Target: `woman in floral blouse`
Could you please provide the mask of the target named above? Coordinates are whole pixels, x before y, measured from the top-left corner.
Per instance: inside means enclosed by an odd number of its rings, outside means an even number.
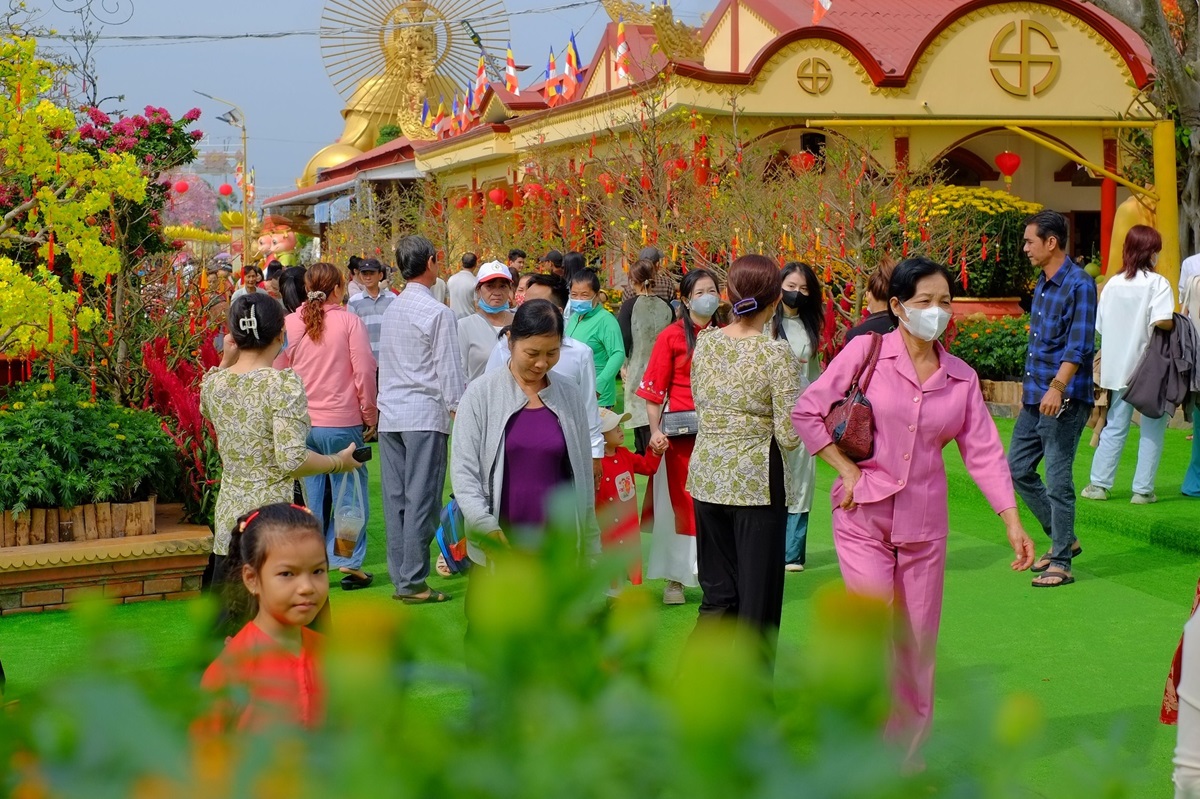
[[[238,517],[266,504],[293,501],[293,480],[311,475],[353,472],[358,465],[353,458],[354,444],[333,455],[320,454],[305,447],[310,426],[304,385],[292,369],[277,370],[271,365],[284,346],[284,307],[264,292],[241,296],[230,308],[221,364],[207,373],[201,385],[200,409],[216,430],[222,466],[222,476],[215,509],[214,574],[217,580],[226,581],[224,563],[229,550],[231,534]]]
[[[800,367],[788,344],[763,333],[781,297],[780,269],[771,259],[760,255],[746,255],[733,262],[728,275],[727,289],[734,321],[723,329],[701,333],[692,361],[692,385],[699,430],[691,460],[687,486],[695,505],[699,578],[703,593],[699,622],[727,618],[762,634],[766,658],[772,661],[781,614],[784,589],[784,544],[788,503],[793,491],[781,451],[795,449],[800,442],[789,420],[801,382]]]

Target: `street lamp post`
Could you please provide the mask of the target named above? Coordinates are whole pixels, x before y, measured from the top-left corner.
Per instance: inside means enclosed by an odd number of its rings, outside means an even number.
[[[250,170],[248,162],[248,138],[246,124],[246,115],[239,106],[231,102],[194,89],[196,94],[226,105],[233,110],[222,115],[218,119],[240,129],[241,133],[242,192],[242,234],[243,246],[241,261],[240,279],[244,280],[245,270],[250,255],[250,220],[248,196],[248,191],[250,176]]]

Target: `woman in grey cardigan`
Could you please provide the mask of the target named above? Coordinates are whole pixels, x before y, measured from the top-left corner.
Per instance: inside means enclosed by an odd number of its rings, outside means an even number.
[[[558,488],[574,487],[576,542],[581,558],[594,558],[600,551],[599,530],[594,511],[594,485],[587,403],[596,399],[583,397],[576,386],[551,378],[550,371],[558,359],[563,337],[563,319],[557,308],[545,300],[528,300],[518,309],[509,332],[511,359],[506,368],[489,371],[470,384],[457,409],[451,445],[451,482],[468,530],[468,551],[472,561],[481,565],[487,562],[485,550],[500,547],[535,549],[542,543],[547,520],[547,503]]]

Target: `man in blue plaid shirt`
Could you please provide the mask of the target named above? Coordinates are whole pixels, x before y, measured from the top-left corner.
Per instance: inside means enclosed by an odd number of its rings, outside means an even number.
[[[1076,499],[1072,468],[1081,435],[1094,404],[1093,366],[1097,293],[1094,279],[1066,255],[1067,221],[1060,213],[1044,210],[1026,220],[1023,249],[1033,264],[1042,270],[1033,293],[1028,350],[1023,383],[1023,407],[1013,431],[1008,458],[1014,486],[1051,540],[1051,549],[1036,562],[1032,570],[1040,574],[1033,581],[1033,587],[1058,587],[1075,582],[1071,572],[1072,557],[1082,553],[1074,529]],[[1045,460],[1045,482],[1038,476],[1037,465]]]

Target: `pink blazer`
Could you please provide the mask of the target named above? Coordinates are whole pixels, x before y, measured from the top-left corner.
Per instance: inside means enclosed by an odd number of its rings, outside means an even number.
[[[863,474],[855,489],[855,501],[863,505],[894,497],[894,542],[932,541],[948,535],[947,485],[942,450],[951,440],[956,441],[968,471],[996,513],[1016,506],[1011,478],[998,432],[985,403],[975,371],[935,342],[940,366],[922,387],[919,383],[900,330],[884,335],[879,360],[867,393],[875,419],[874,456],[858,464]],[[870,335],[853,338],[819,378],[802,392],[792,413],[793,426],[811,454],[833,443],[822,418],[844,397],[857,370],[868,354]],[[830,494],[835,508],[842,500],[842,480],[837,479]]]
[[[339,305],[325,304],[325,323],[320,343],[314,342],[305,334],[305,326],[298,310],[285,317],[288,346],[274,362],[276,368],[291,368],[303,379],[312,427],[352,427],[364,424],[373,425],[378,421],[376,363],[365,326],[359,317]]]

